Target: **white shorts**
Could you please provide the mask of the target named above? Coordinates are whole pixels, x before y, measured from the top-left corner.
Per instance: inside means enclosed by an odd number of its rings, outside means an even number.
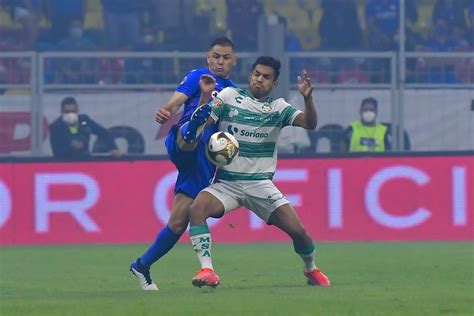
[[[289,204],[288,200],[270,180],[246,181],[232,181],[216,180],[218,181],[203,190],[215,196],[224,206],[225,213],[228,213],[241,206],[244,206],[253,212],[267,223],[273,211],[282,205]]]

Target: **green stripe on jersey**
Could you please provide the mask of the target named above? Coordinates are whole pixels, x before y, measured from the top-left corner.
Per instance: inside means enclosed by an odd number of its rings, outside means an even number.
[[[258,158],[273,157],[276,144],[275,142],[268,142],[256,143],[241,141],[239,141],[239,156],[244,157]]]
[[[220,169],[218,169],[216,178],[222,180],[234,181],[245,180],[270,180],[273,178],[274,172],[260,173],[249,173],[233,172]]]
[[[293,115],[297,110],[294,108],[290,107],[286,107],[282,112],[281,114],[282,118],[281,120],[284,127],[285,126],[290,125],[290,122],[291,118]]]
[[[284,123],[284,120],[279,112],[274,112],[266,114],[263,114],[230,105],[231,104],[226,104],[222,108],[222,112],[219,113],[220,119],[223,121],[227,121],[243,125],[263,127],[265,126],[278,127],[282,127]]]

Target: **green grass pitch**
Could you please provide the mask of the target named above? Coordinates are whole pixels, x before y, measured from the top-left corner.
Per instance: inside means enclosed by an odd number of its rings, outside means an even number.
[[[142,292],[128,271],[129,262],[145,250],[147,245],[54,246],[42,247],[4,247],[0,249],[0,315],[182,315],[446,315],[474,315],[474,244],[470,242],[435,242],[431,243],[323,243],[318,245],[318,264],[333,282],[333,286],[325,288],[307,286],[302,273],[302,263],[289,244],[218,244],[213,247],[214,265],[221,278],[222,284],[216,290],[193,288],[190,280],[198,268],[198,262],[190,245],[179,245],[152,269],[152,275],[160,288],[159,292]]]

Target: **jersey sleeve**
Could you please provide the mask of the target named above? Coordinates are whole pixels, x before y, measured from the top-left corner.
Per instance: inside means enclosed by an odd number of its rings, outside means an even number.
[[[210,103],[211,107],[211,116],[213,120],[217,122],[221,116],[222,113],[226,103],[227,103],[230,98],[234,93],[232,88],[228,87],[220,91],[213,99]]]
[[[297,109],[282,99],[280,101],[282,105],[281,118],[282,116],[282,127],[288,126],[292,125],[297,116],[301,113],[303,113],[302,111]]]
[[[189,97],[191,97],[197,94],[200,90],[199,82],[200,80],[200,75],[201,75],[199,71],[193,70],[186,74],[186,75],[176,89],[177,92],[181,92]]]

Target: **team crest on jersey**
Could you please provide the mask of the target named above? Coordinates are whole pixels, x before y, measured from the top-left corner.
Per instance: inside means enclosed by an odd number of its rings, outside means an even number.
[[[262,106],[262,111],[265,112],[270,112],[271,110],[271,105],[267,102],[265,102]]]
[[[214,106],[219,106],[223,104],[223,102],[220,98],[214,97],[212,101],[211,100],[211,105]]]
[[[219,91],[214,90],[211,94],[211,97],[214,98],[217,96],[218,92]]]

